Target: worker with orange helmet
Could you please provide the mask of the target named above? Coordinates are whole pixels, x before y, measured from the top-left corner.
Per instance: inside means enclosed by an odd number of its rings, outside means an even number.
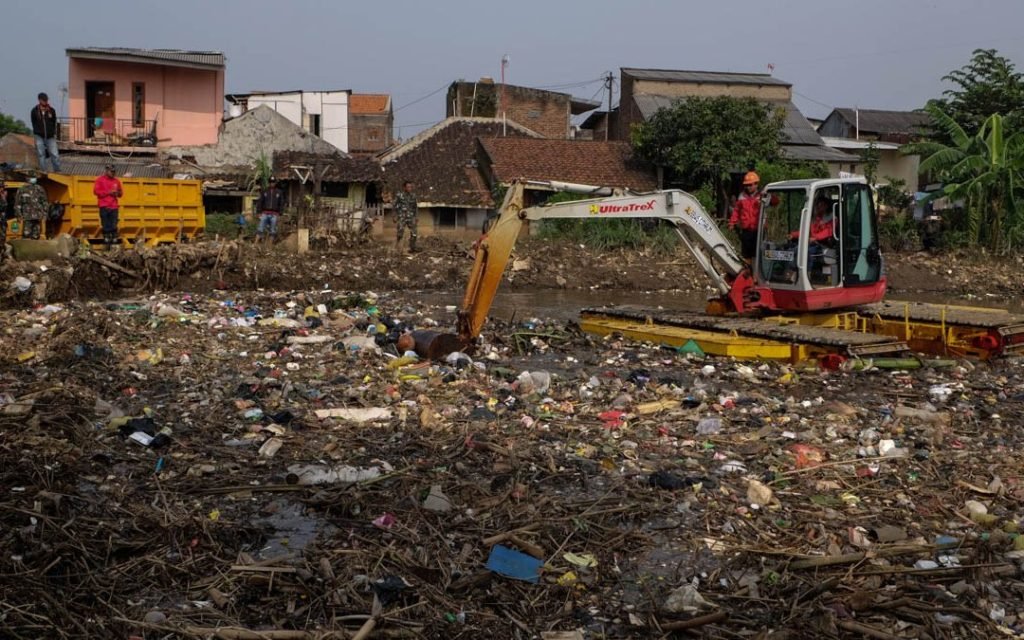
[[[730,228],[737,229],[740,239],[742,257],[749,262],[756,254],[756,243],[762,195],[759,190],[759,176],[753,171],[748,171],[745,175],[743,181],[743,191],[738,198],[728,222]]]

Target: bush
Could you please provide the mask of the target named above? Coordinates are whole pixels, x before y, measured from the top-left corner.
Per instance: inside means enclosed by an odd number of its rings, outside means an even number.
[[[889,184],[878,186],[878,197],[879,203],[883,205],[899,211],[907,211],[914,202],[914,196],[906,191],[906,181],[901,179],[893,178],[889,178]]]
[[[583,244],[600,251],[620,249],[638,250],[647,249],[659,253],[669,253],[675,249],[678,237],[671,225],[654,220],[621,219],[609,220],[550,220],[542,222],[538,236],[542,238],[563,240]]]
[[[222,212],[215,212],[206,214],[206,223],[204,231],[204,235],[208,237],[213,237],[218,235],[225,238],[235,238],[238,234],[237,214]],[[249,221],[246,226],[246,234],[250,235],[255,233],[255,223]]]
[[[917,247],[919,240],[917,223],[910,214],[905,212],[888,217],[880,222],[879,231],[880,240],[883,250],[892,251],[910,250]]]

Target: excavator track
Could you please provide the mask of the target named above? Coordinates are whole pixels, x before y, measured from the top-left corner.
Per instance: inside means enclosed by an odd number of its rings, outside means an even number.
[[[859,357],[893,355],[910,350],[904,341],[887,336],[807,324],[774,322],[738,316],[715,316],[689,312],[671,312],[663,310],[632,307],[601,307],[584,309],[581,313],[581,327],[586,331],[603,335],[618,333],[635,338],[676,345],[692,340],[707,353],[754,359],[783,359],[797,361],[832,354],[844,357]]]
[[[901,301],[886,301],[857,307],[856,311],[872,332],[904,339],[914,350],[933,354],[970,356],[985,359],[997,356],[1024,353],[1024,315],[1014,314],[1002,309]]]
[[[632,338],[679,345],[692,340],[707,353],[750,359],[777,359],[800,360],[834,354],[844,357],[889,356],[906,350],[944,356],[960,356],[987,359],[1001,355],[1024,354],[1024,316],[1011,314],[1007,310],[914,302],[886,301],[839,312],[773,316],[759,318],[709,315],[691,312],[675,312],[626,306],[590,308],[581,311],[581,328],[600,335],[619,333]]]

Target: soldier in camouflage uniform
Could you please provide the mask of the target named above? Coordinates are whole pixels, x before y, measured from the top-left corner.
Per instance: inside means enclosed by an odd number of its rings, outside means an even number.
[[[18,190],[16,208],[16,216],[22,220],[23,228],[22,237],[32,239],[39,239],[40,235],[42,222],[47,216],[49,205],[46,193],[42,186],[37,183],[37,178],[30,177],[27,184]]]
[[[3,262],[6,256],[7,215],[8,204],[7,199],[8,195],[4,180],[0,179],[0,262]]]
[[[418,204],[413,189],[413,183],[405,181],[401,192],[396,195],[393,205],[395,213],[397,229],[396,248],[401,246],[405,228],[408,227],[410,235],[409,252],[416,252],[417,230],[417,214]]]

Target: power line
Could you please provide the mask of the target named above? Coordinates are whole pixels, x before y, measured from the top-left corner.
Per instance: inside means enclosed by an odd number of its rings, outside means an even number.
[[[835,107],[831,105],[824,103],[809,97],[797,91],[793,90],[794,94],[808,101],[823,107],[830,109],[835,109]]]
[[[449,85],[446,83],[436,90],[435,90],[430,93],[399,107],[395,109],[396,112],[401,110],[407,107],[411,106],[429,98],[446,89]]]

